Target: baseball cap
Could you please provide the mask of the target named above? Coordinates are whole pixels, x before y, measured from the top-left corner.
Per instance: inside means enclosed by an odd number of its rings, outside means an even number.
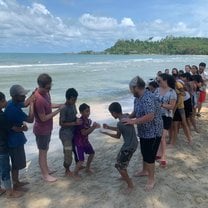
[[[25,89],[20,85],[13,85],[10,89],[10,93],[11,97],[18,95],[25,95],[30,91]]]

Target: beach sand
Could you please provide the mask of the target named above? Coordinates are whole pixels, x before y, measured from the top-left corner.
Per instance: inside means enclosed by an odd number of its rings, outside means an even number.
[[[49,151],[49,166],[54,170],[58,171],[53,175],[58,177],[58,181],[54,183],[46,183],[41,178],[37,158],[28,161],[27,167],[21,175],[21,179],[30,183],[27,187],[30,189],[24,196],[18,199],[6,199],[5,195],[0,196],[0,208],[63,208],[67,207],[78,208],[168,208],[208,208],[208,179],[207,175],[208,171],[208,107],[208,102],[202,110],[202,116],[196,119],[201,133],[198,134],[192,131],[193,139],[193,146],[188,146],[182,132],[179,135],[176,147],[167,151],[168,163],[167,169],[161,168],[156,162],[156,184],[154,189],[150,192],[145,192],[144,188],[146,181],[146,177],[133,177],[134,172],[142,167],[142,160],[139,149],[134,155],[131,161],[128,169],[129,173],[132,177],[135,188],[131,194],[125,195],[121,192],[127,185],[122,181],[118,180],[119,176],[114,166],[116,156],[122,144],[122,140],[116,140],[100,134],[97,130],[90,135],[90,139],[96,151],[96,155],[92,164],[94,171],[93,175],[87,175],[84,170],[81,172],[82,178],[80,181],[76,181],[72,178],[68,178],[64,176],[63,159],[62,149],[52,152]]]

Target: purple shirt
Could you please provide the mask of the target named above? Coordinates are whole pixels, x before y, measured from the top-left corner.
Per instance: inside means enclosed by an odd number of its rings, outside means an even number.
[[[82,125],[76,127],[75,132],[74,138],[74,142],[76,146],[80,146],[84,147],[85,145],[89,144],[88,135],[82,135],[81,132],[82,129],[89,129],[91,125],[92,121],[90,119],[81,117],[80,118],[82,121],[83,122]]]
[[[38,90],[36,90],[35,95],[34,112],[35,119],[35,123],[33,129],[34,134],[37,135],[47,135],[51,134],[53,127],[53,120],[52,118],[46,121],[41,121],[39,117],[39,114],[43,114],[47,115],[51,113],[52,111],[50,95],[49,93],[45,94],[40,93]]]

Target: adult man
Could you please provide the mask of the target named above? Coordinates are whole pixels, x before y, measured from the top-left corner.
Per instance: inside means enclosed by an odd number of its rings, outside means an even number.
[[[130,118],[125,118],[121,120],[126,124],[137,124],[138,135],[140,138],[140,145],[141,151],[143,158],[143,167],[142,171],[137,173],[136,176],[147,176],[148,178],[145,190],[149,191],[154,188],[155,182],[154,171],[155,173],[155,163],[156,155],[161,139],[163,128],[163,123],[161,115],[160,103],[156,99],[152,93],[145,89],[145,82],[138,76],[130,81],[129,85],[131,92],[135,97],[134,104],[134,110],[130,116]]]
[[[39,163],[43,179],[48,182],[54,182],[58,179],[50,175],[50,173],[47,162],[47,153],[49,148],[49,144],[53,127],[53,117],[59,113],[61,105],[57,104],[52,104],[51,102],[50,95],[49,91],[50,92],[52,84],[52,78],[47,74],[40,74],[37,80],[38,85],[38,89],[35,92],[35,101],[34,108],[35,122],[34,126],[33,131],[36,137],[36,140],[37,146],[39,150]],[[58,108],[56,111],[52,112],[52,108]]]
[[[26,94],[30,91],[25,89],[20,85],[13,85],[10,89],[10,94],[12,98],[12,100],[8,102],[8,104],[5,110],[5,115],[9,123],[13,126],[20,127],[25,127],[22,129],[26,132],[27,128],[23,122],[33,123],[34,119],[33,104],[33,99],[30,99],[29,105],[30,105],[29,109],[29,113],[28,115],[23,112],[22,109],[25,105],[24,101],[25,103]],[[17,132],[11,129],[9,132],[8,137],[8,141],[9,153],[11,158],[12,166],[12,176],[14,187],[15,188],[17,188],[28,183],[19,182],[19,170],[20,170],[26,167],[26,158],[25,154],[24,145],[27,141],[23,131]]]

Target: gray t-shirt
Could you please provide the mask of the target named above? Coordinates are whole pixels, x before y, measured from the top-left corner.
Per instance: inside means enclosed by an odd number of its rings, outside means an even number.
[[[136,150],[138,144],[138,140],[136,134],[135,129],[133,125],[124,125],[120,120],[117,124],[118,129],[122,135],[124,140],[124,143],[121,149],[122,151],[125,150]],[[128,118],[128,114],[123,114],[122,118]]]
[[[74,105],[69,105],[65,104],[64,108],[62,108],[60,112],[60,116],[59,121],[62,122],[75,122],[77,118],[76,116],[77,114],[76,106]],[[73,136],[74,131],[75,127],[73,126],[68,126],[66,127],[61,127],[59,132],[60,136],[60,138],[63,136],[68,136],[66,137],[72,138]]]
[[[177,100],[177,95],[174,89],[171,89],[164,94],[165,95],[160,95],[160,88],[157,88],[155,91],[155,95],[161,104],[166,103],[166,104],[170,103],[171,100]],[[173,118],[173,110],[169,110],[165,108],[161,108],[161,112],[162,116],[170,117]]]

